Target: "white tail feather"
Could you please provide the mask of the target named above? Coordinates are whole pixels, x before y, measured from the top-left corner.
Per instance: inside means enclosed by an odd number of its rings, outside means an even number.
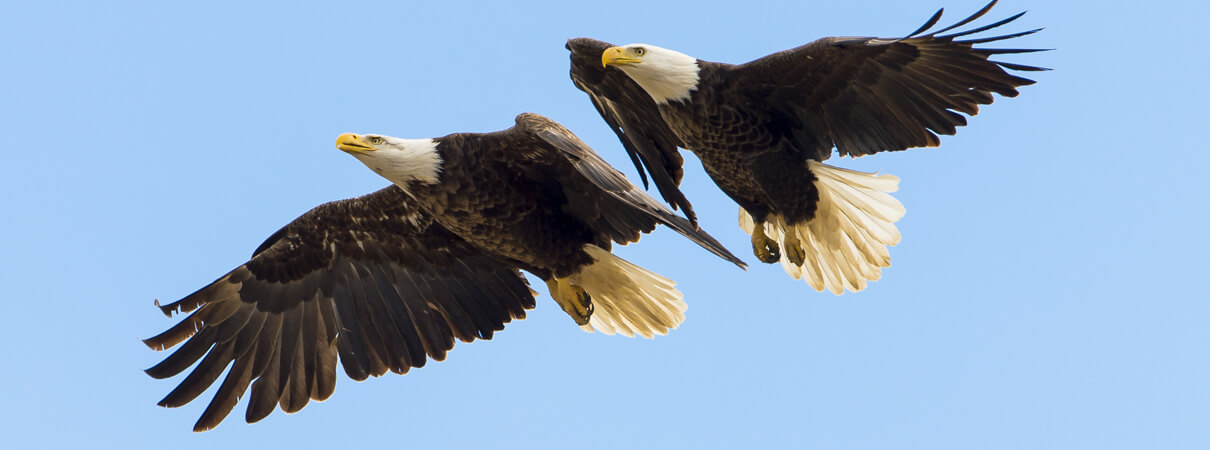
[[[675,329],[683,320],[687,305],[683,300],[683,294],[674,287],[676,282],[638,266],[594,245],[585,245],[584,249],[596,261],[570,278],[571,283],[582,287],[591,297],[593,311],[588,324],[581,327],[586,331],[595,330],[608,335],[620,334],[631,337],[637,334],[647,338],[666,334],[671,329]]]
[[[798,266],[790,262],[784,248],[780,261],[787,274],[796,279],[802,279],[818,291],[827,290],[839,296],[846,290],[856,292],[864,289],[868,282],[881,278],[881,269],[890,265],[889,246],[897,245],[901,236],[894,223],[903,217],[905,210],[901,203],[888,193],[897,191],[899,179],[895,176],[860,172],[831,166],[814,161],[807,161],[808,167],[817,178],[816,184],[820,197],[814,218],[806,223],[788,227],[781,215],[770,214],[765,223],[765,235],[782,245],[790,232],[797,237],[806,256],[802,265]],[[740,207],[739,225],[750,236],[755,226],[752,217]]]

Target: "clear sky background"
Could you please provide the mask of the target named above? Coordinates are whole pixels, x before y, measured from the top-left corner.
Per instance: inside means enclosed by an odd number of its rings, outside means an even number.
[[[3,197],[0,326],[0,444],[7,448],[92,448],[104,442],[129,448],[731,448],[1178,449],[1210,446],[1210,295],[1206,295],[1207,244],[1207,54],[1204,29],[1210,10],[1205,2],[1070,2],[1003,0],[990,19],[1030,10],[1011,30],[1048,29],[1006,45],[1059,49],[1004,60],[1053,67],[1015,99],[999,99],[939,148],[830,161],[839,166],[898,174],[907,215],[898,225],[904,237],[882,279],[859,294],[822,294],[751,257],[748,237],[736,225],[736,210],[689,156],[684,187],[708,231],[754,265],[745,273],[664,229],[617,253],[678,282],[690,306],[684,326],[654,341],[585,334],[542,292],[537,309],[490,340],[458,345],[445,362],[360,383],[341,377],[332,399],[249,426],[242,422],[244,402],[216,431],[189,432],[211,394],[171,411],[154,405],[180,380],[153,380],[140,371],[164,358],[138,341],[173,325],[152,304],[184,296],[245,261],[262,239],[316,204],[370,192],[388,184],[332,145],[341,132],[370,132],[412,138],[508,128],[518,112],[537,112],[562,122],[636,182],[622,147],[569,77],[565,39],[584,35],[617,43],[647,42],[713,61],[742,62],[829,35],[903,36],[944,5],[947,25],[982,7],[983,0],[785,2],[499,2],[489,5],[459,2],[219,3],[7,2],[0,9],[0,129],[9,144],[0,164]]]

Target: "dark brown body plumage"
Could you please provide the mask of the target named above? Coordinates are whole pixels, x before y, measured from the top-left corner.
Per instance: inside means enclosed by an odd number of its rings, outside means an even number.
[[[699,61],[701,85],[686,102],[672,102],[657,106],[669,127],[698,157],[707,173],[721,190],[752,215],[755,220],[762,222],[770,211],[777,211],[785,216],[809,220],[818,200],[818,193],[814,185],[815,178],[805,166],[805,161],[809,156],[797,151],[776,128],[769,128],[769,114],[758,107],[737,107],[728,100],[735,94],[728,84],[720,81],[733,69],[731,65]]]
[[[443,161],[440,182],[432,185],[418,186],[413,189],[419,205],[437,221],[475,245],[514,261],[545,280],[553,276],[567,276],[591,261],[581,244],[590,243],[609,250],[611,243],[610,238],[596,232],[584,221],[561,211],[570,201],[555,180],[545,178],[533,168],[511,163],[506,156],[508,151],[520,144],[514,137],[488,134],[457,134],[438,139],[437,150]],[[647,232],[655,227],[654,220],[636,224],[636,231]],[[599,201],[581,198],[581,202]]]

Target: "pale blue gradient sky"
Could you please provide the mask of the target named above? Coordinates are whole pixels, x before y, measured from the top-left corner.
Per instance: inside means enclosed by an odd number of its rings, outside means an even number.
[[[647,42],[715,61],[741,62],[828,35],[904,35],[944,5],[947,25],[982,6],[983,0],[852,1],[838,2],[580,2],[402,5],[392,2],[331,5],[217,3],[206,6],[87,2],[10,2],[1,7],[0,129],[10,144],[0,165],[4,201],[0,354],[4,354],[1,443],[7,448],[122,446],[128,448],[356,448],[726,448],[763,447],[971,449],[1205,448],[1210,438],[1210,296],[1206,295],[1207,257],[1207,55],[1203,29],[1210,14],[1205,2],[1066,2],[1004,0],[991,17],[1032,10],[1008,32],[1046,26],[1043,33],[1007,44],[1059,50],[1004,59],[1054,68],[1016,99],[998,100],[940,147],[831,163],[900,175],[903,238],[883,279],[857,295],[818,294],[776,267],[757,264],[744,273],[664,229],[618,253],[679,282],[690,306],[686,323],[668,336],[649,341],[582,333],[543,293],[531,315],[488,341],[458,345],[446,362],[357,384],[342,377],[331,400],[249,426],[242,423],[244,403],[215,431],[198,435],[188,431],[211,395],[175,411],[154,406],[177,382],[152,380],[140,371],[164,357],[138,342],[173,324],[152,307],[153,299],[176,300],[240,264],[267,235],[318,203],[367,193],[387,183],[332,146],[339,132],[372,132],[411,138],[508,128],[517,112],[539,112],[563,123],[636,181],[622,147],[567,76],[566,38],[585,35],[617,43]],[[752,263],[747,237],[736,226],[736,210],[690,158],[684,187],[707,230]]]

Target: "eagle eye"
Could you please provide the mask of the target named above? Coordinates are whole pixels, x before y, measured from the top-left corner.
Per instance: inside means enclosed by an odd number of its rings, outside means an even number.
[[[646,52],[644,48],[640,47],[636,47],[633,52],[638,56],[643,56]]]
[[[373,136],[368,139],[371,144],[378,145],[382,144],[384,141],[383,137]]]

